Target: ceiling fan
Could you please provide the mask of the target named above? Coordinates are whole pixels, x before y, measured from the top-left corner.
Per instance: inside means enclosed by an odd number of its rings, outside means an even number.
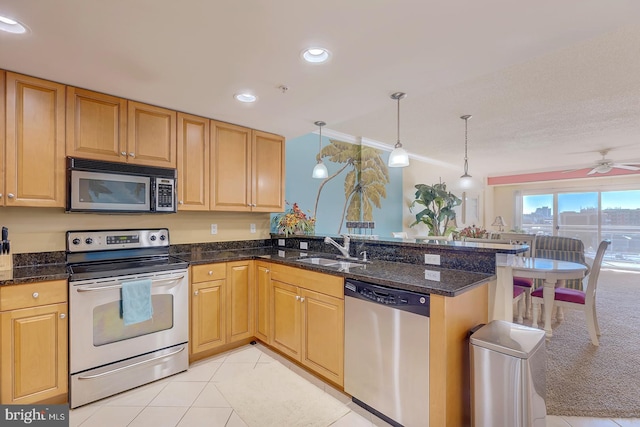
[[[628,170],[635,171],[640,171],[640,167],[638,165],[622,163],[617,163],[610,159],[605,158],[609,151],[609,149],[605,149],[598,152],[602,155],[602,159],[596,161],[595,165],[593,165],[591,170],[586,175],[601,174],[605,174],[609,172],[615,168]]]

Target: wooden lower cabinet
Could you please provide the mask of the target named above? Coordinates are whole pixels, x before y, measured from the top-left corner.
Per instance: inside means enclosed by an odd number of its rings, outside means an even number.
[[[206,352],[234,342],[253,337],[254,333],[254,310],[253,260],[201,265],[192,266],[191,277],[190,332],[190,355]]]
[[[275,264],[271,269],[272,329],[271,345],[315,372],[328,379],[339,386],[343,386],[344,370],[344,301],[343,278]]]
[[[255,337],[270,345],[271,334],[270,329],[271,324],[270,317],[270,263],[262,261],[255,261],[254,288],[254,293],[256,305],[255,308]]]
[[[12,285],[0,288],[0,404],[63,403],[67,401],[68,381],[68,355],[67,280],[19,285]]]

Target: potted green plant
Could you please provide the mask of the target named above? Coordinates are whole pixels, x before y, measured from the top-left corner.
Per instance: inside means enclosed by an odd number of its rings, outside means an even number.
[[[455,229],[454,220],[456,215],[454,208],[462,204],[462,200],[450,192],[446,188],[446,184],[441,182],[433,185],[417,184],[416,187],[415,199],[409,207],[410,211],[413,212],[413,208],[419,205],[424,208],[414,215],[416,219],[410,226],[412,227],[420,223],[424,223],[428,227],[430,236],[449,236]]]

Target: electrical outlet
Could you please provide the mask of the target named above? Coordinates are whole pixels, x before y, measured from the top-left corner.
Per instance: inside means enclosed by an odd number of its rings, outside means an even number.
[[[305,252],[300,252],[299,255],[299,257],[306,257],[309,255]]]
[[[278,256],[282,258],[286,257],[285,256],[285,251],[281,250],[278,251]]]
[[[300,242],[300,249],[305,250],[309,249],[308,248],[308,243],[306,242]]]
[[[425,264],[436,265],[441,265],[440,256],[441,255],[431,254],[425,254]]]
[[[278,239],[278,246],[285,246],[285,239]]]
[[[218,230],[217,224],[211,224],[210,232],[212,236],[213,235],[217,234]]]
[[[252,223],[250,225],[250,233],[256,233],[256,224]]]
[[[425,270],[425,278],[426,280],[435,281],[440,281],[440,271]]]

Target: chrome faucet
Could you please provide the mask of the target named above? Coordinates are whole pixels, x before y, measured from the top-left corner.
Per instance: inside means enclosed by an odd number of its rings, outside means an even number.
[[[330,237],[325,237],[324,242],[331,244],[337,248],[341,253],[342,255],[337,257],[341,258],[353,260],[357,260],[357,257],[353,257],[349,255],[350,237],[347,235],[342,235],[343,239],[344,239],[343,246],[340,245]]]

